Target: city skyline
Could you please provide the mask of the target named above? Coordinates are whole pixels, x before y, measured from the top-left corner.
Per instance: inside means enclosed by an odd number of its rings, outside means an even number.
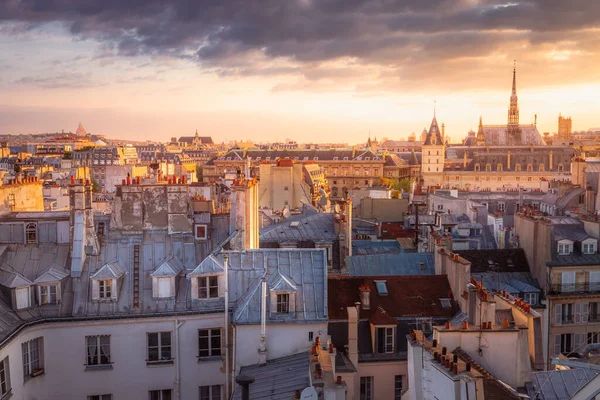
[[[0,48],[5,56],[0,63],[0,135],[74,130],[80,120],[90,132],[132,139],[165,141],[171,136],[189,135],[197,130],[219,142],[233,140],[282,141],[286,138],[299,141],[359,143],[370,135],[399,140],[430,125],[435,100],[438,119],[454,143],[465,137],[469,129],[476,130],[480,114],[484,124],[506,124],[513,62],[517,59],[517,84],[522,125],[532,123],[536,114],[539,132],[556,132],[558,113],[572,117],[574,132],[596,127],[594,94],[600,89],[600,72],[594,67],[598,49],[598,5],[587,2],[570,3],[469,1],[445,2],[328,2],[261,3],[261,8],[241,3],[128,2],[121,4],[22,1],[0,4]]]

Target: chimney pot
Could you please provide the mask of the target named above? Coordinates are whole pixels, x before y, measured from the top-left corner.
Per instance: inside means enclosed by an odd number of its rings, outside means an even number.
[[[466,371],[471,371],[471,364],[472,363],[468,362],[466,364]]]
[[[341,376],[337,376],[336,383],[337,385],[341,385],[343,384],[342,379],[342,377]]]
[[[450,323],[448,320],[445,325],[445,329],[450,329],[451,327]]]
[[[462,324],[462,329],[466,329],[464,330],[468,329],[468,321],[464,321]]]
[[[433,355],[434,362],[435,361],[439,361],[439,354],[438,352],[434,352]]]
[[[435,347],[433,348],[437,347],[438,341],[437,343],[437,339],[433,339],[432,343],[432,347]]]
[[[72,175],[70,181],[71,179],[71,184],[75,184],[75,176]]]
[[[122,185],[125,186],[126,184],[126,180],[124,179],[122,179]]]
[[[455,354],[453,356],[453,362],[456,363],[458,362],[458,356],[459,355]]]
[[[503,319],[502,326],[504,329],[508,329],[509,327],[509,320],[507,319]]]
[[[454,364],[453,371],[454,374],[458,374],[458,364]]]
[[[444,357],[447,353],[447,349],[446,347],[442,347],[442,355],[444,355]]]

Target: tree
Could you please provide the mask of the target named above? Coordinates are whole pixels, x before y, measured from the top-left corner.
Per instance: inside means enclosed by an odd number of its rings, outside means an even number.
[[[399,180],[395,178],[381,178],[381,179],[383,183],[387,188],[391,190],[409,192],[410,190],[410,181],[408,178],[404,178],[401,180]]]

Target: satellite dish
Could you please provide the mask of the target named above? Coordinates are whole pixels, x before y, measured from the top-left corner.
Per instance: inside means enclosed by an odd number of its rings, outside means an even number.
[[[318,395],[314,387],[311,386],[306,388],[301,392],[301,396],[300,399],[303,400],[316,400],[318,399]]]
[[[335,209],[335,213],[339,213],[338,214],[340,213],[340,208],[339,204],[335,204],[335,208],[333,209]]]

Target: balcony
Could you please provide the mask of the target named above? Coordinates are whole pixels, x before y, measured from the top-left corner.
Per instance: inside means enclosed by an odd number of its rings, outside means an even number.
[[[551,284],[548,291],[548,295],[557,295],[580,294],[593,294],[600,293],[600,282],[583,282],[585,283],[563,284]]]

